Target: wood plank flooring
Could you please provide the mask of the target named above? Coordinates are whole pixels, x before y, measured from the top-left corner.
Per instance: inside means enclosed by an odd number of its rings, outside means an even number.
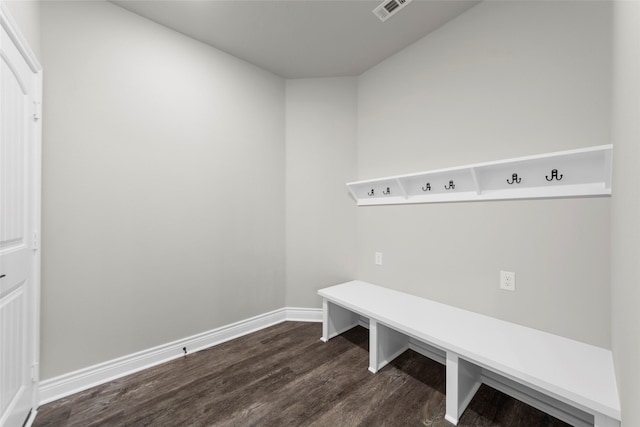
[[[445,367],[410,350],[374,375],[368,371],[368,331],[359,326],[325,343],[320,342],[321,323],[286,322],[269,328],[82,392],[40,407],[33,426],[333,426],[451,426],[445,419]],[[459,426],[568,426],[563,422],[483,385],[464,414]]]

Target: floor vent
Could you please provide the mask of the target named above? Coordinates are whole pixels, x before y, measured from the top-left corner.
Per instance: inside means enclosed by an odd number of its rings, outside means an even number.
[[[372,12],[383,22],[385,21],[395,14],[412,1],[410,0],[390,0],[384,2],[378,6]]]

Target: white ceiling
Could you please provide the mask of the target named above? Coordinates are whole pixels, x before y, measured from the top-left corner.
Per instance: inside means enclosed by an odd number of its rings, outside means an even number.
[[[382,1],[358,0],[258,0],[254,1],[234,0],[119,0],[112,0],[117,5],[270,71],[285,78],[296,78],[358,75],[464,12],[479,2],[468,0],[415,0],[383,24],[371,11]]]

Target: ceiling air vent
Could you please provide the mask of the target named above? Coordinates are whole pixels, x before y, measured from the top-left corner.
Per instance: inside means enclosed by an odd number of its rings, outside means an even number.
[[[389,0],[384,2],[378,6],[372,12],[383,22],[385,21],[395,14],[412,1],[410,0]]]

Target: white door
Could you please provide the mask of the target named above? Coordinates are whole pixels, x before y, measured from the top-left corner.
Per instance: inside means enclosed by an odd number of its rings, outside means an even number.
[[[40,95],[41,73],[30,59],[21,37],[15,34],[13,23],[3,7],[0,11],[2,24],[0,38],[0,427],[22,426],[36,403],[35,384],[37,379],[38,321],[39,266],[37,229],[39,225],[39,162],[40,148],[38,103]]]

